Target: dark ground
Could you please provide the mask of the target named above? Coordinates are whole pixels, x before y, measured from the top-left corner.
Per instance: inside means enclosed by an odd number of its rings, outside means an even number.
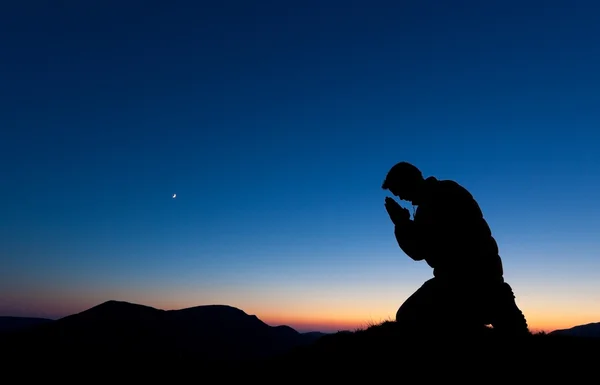
[[[328,382],[367,381],[420,382],[438,380],[482,383],[504,381],[519,382],[527,380],[579,383],[578,378],[588,378],[585,383],[596,382],[600,360],[600,339],[539,334],[518,338],[501,337],[488,328],[469,336],[461,335],[448,330],[433,330],[423,337],[397,329],[395,322],[386,322],[360,331],[329,334],[309,343],[298,340],[304,338],[292,329],[284,327],[272,328],[236,309],[227,307],[192,308],[184,311],[164,312],[135,305],[111,302],[52,325],[44,325],[28,332],[0,338],[1,363],[5,379],[14,371],[23,382],[73,377],[88,381],[97,378],[125,381],[156,381],[160,378],[173,381],[176,376],[186,381],[217,382],[257,380],[263,382]],[[126,323],[109,318],[126,313],[129,320],[142,313],[144,323]],[[217,356],[225,357],[232,354],[245,358],[215,360]],[[204,321],[201,334],[196,329],[199,318]],[[274,353],[269,357],[264,357],[265,352]],[[296,346],[280,352],[291,344]]]

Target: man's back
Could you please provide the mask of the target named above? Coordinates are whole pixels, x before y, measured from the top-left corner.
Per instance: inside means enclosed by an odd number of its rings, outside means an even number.
[[[480,278],[486,280],[490,277],[501,278],[503,274],[501,261],[498,252],[497,244],[479,206],[470,193],[456,182],[448,180],[437,180],[434,176],[426,179],[424,199],[418,206],[414,219],[415,224],[419,229],[419,242],[426,246],[428,251],[425,259],[430,266],[434,268],[434,276],[439,277],[453,277],[462,276],[474,279]]]

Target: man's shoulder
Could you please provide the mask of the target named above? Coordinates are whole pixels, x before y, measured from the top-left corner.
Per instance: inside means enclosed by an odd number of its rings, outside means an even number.
[[[439,198],[450,199],[473,199],[471,193],[465,188],[461,185],[455,181],[451,180],[439,180],[431,177],[427,179],[432,186],[436,196]]]
[[[470,194],[469,191],[457,182],[453,180],[449,179],[438,179],[432,176],[426,179],[426,182],[431,185],[437,190],[445,190],[461,192],[465,193]]]

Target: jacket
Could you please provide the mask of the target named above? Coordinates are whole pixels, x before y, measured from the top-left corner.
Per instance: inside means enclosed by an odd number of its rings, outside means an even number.
[[[400,225],[395,225],[395,235],[400,248],[410,257],[415,260],[425,260],[434,270],[434,276],[453,278],[461,277],[487,280],[492,277],[502,279],[503,273],[502,264],[497,244],[478,204],[470,193],[462,186],[452,180],[439,180],[434,177],[430,177],[425,180],[422,198],[417,207],[413,220]]]

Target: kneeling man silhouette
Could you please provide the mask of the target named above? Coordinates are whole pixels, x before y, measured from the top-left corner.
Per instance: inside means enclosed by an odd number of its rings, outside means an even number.
[[[516,304],[512,289],[504,280],[503,268],[497,244],[477,202],[465,188],[452,180],[439,180],[432,176],[425,179],[418,168],[408,162],[400,162],[390,169],[381,187],[400,199],[410,202],[417,207],[412,221],[409,211],[401,206],[391,197],[385,197],[385,207],[394,226],[394,233],[399,246],[414,261],[425,261],[433,270],[434,277],[426,282],[401,305],[396,315],[397,325],[413,333],[420,330],[428,333],[441,328],[463,333],[480,330],[488,325],[503,335],[519,336],[529,334],[526,319]]]

